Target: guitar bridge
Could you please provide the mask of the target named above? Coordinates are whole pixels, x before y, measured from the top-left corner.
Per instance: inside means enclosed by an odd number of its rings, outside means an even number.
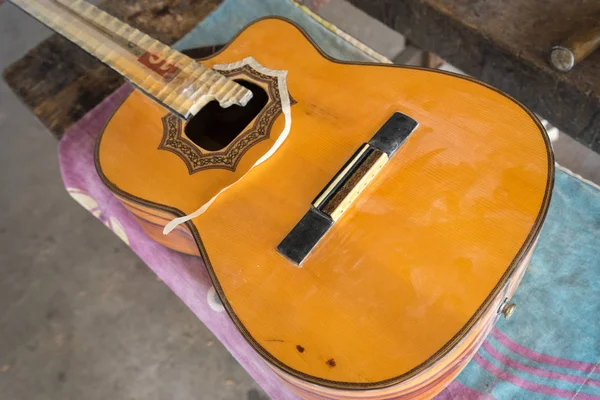
[[[418,125],[416,121],[397,111],[379,130],[368,143],[363,144],[318,195],[312,203],[308,211],[277,247],[278,251],[283,255],[299,266],[336,221],[338,221],[368,184],[372,181],[411,133],[415,130]]]

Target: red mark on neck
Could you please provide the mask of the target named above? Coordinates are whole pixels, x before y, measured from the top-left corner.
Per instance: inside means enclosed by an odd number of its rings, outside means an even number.
[[[180,71],[175,65],[167,63],[165,60],[151,53],[146,52],[138,58],[138,61],[153,71],[161,76],[167,81],[171,81]]]

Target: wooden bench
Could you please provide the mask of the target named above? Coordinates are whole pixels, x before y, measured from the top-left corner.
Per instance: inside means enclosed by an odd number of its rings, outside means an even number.
[[[510,94],[564,132],[595,151],[600,153],[600,50],[591,55],[567,74],[555,71],[548,62],[550,49],[581,27],[594,24],[600,19],[600,1],[528,0],[511,1],[481,0],[348,0],[354,5],[406,36],[408,40],[425,50],[436,54],[465,72]]]
[[[596,152],[600,151],[600,50],[567,73],[560,73],[549,67],[548,56],[550,48],[577,28],[594,22],[600,14],[600,2],[571,2],[560,0],[523,0],[516,2],[503,2],[491,0],[348,0],[353,4],[403,34],[414,44],[441,57],[466,72],[510,94],[556,126]],[[60,137],[66,128],[80,118],[121,84],[122,78],[62,38],[54,35],[29,52],[26,56],[5,70],[4,74],[7,82],[55,136]],[[220,0],[106,0],[99,5],[103,9],[167,44],[176,42],[218,5]],[[309,5],[323,1],[303,0]]]

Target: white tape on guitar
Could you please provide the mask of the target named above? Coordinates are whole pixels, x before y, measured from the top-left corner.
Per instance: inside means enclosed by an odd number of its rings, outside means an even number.
[[[278,88],[279,90],[282,110],[285,120],[284,128],[271,148],[261,157],[254,164],[242,177],[221,190],[208,201],[195,211],[187,215],[173,219],[163,228],[163,234],[166,235],[176,228],[177,226],[201,215],[207,210],[216,199],[220,195],[238,182],[253,169],[271,157],[278,149],[288,136],[291,128],[291,104],[286,84],[287,71],[269,69],[261,65],[253,57],[248,57],[240,61],[229,64],[217,64],[212,67],[216,70],[226,71],[236,69],[247,65],[259,72],[266,75],[277,77]]]

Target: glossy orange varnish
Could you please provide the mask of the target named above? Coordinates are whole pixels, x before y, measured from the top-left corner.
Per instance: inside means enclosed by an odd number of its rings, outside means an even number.
[[[491,306],[468,333],[452,350],[430,367],[411,378],[395,385],[373,390],[344,390],[315,385],[292,376],[272,367],[273,371],[278,375],[290,390],[307,400],[335,399],[339,400],[362,399],[401,399],[405,400],[416,399],[430,399],[443,390],[466,366],[486,338],[500,316],[499,312],[502,305],[509,301],[513,294],[515,289],[526,270],[532,254],[532,248],[523,260],[513,277],[497,295]]]
[[[292,24],[271,18],[249,26],[232,44],[205,64],[230,63],[251,56],[267,68],[288,70],[288,90],[298,103],[292,106],[292,127],[289,136],[273,157],[244,176],[249,167],[270,147],[283,127],[283,115],[275,122],[270,139],[257,144],[245,154],[236,171],[208,170],[190,175],[182,160],[170,152],[157,150],[162,136],[161,119],[168,111],[136,91],[126,100],[107,126],[98,148],[98,168],[114,191],[188,213],[198,208],[220,189],[243,176],[242,180],[220,196],[205,214],[193,220],[209,259],[214,281],[236,323],[259,352],[290,373],[328,385],[389,382],[441,355],[459,342],[456,336],[479,311],[508,269],[538,234],[538,216],[544,214],[547,204],[546,192],[551,187],[552,163],[542,127],[516,102],[485,86],[456,76],[423,70],[385,66],[339,64],[324,58]],[[294,266],[276,251],[276,247],[308,209],[312,200],[361,144],[368,141],[394,111],[400,111],[420,122],[417,129],[300,267]]]

